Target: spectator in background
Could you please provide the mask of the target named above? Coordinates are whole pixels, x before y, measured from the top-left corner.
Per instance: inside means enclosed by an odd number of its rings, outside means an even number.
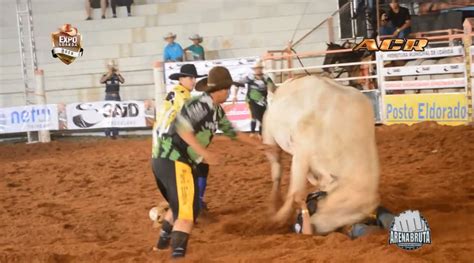
[[[395,30],[391,23],[388,19],[388,15],[387,14],[384,10],[381,10],[380,13],[380,22],[379,35],[383,38],[381,39],[388,37],[386,36],[391,36],[394,34]]]
[[[106,19],[105,18],[106,7],[108,6],[108,1],[106,0],[85,0],[85,5],[87,16],[86,20],[92,20],[92,9],[94,9],[101,8],[102,18],[102,19]]]
[[[258,61],[252,68],[253,72],[242,78],[239,82],[243,86],[247,83],[247,91],[246,100],[249,106],[251,114],[251,132],[252,132],[250,136],[254,136],[255,130],[256,130],[257,122],[259,123],[259,136],[261,136],[262,131],[262,127],[263,117],[267,107],[267,99],[268,91],[274,92],[276,90],[276,86],[272,80],[269,76],[263,73],[264,66],[262,61]],[[234,104],[237,102],[238,87],[234,91],[233,99],[232,100]]]
[[[164,61],[166,62],[170,62],[183,61],[184,53],[184,52],[182,48],[179,44],[175,42],[176,36],[176,34],[170,32],[166,36],[165,34],[164,40],[169,43],[165,46],[164,53]]]
[[[116,6],[126,6],[127,10],[127,13],[130,18],[131,14],[131,5],[133,4],[133,0],[111,0],[111,9],[112,7],[113,18],[116,18]]]
[[[387,14],[390,21],[395,29],[394,34],[393,32],[392,37],[397,38],[407,38],[411,31],[411,23],[409,11],[408,9],[400,6],[397,0],[390,0],[390,9]]]
[[[184,51],[190,51],[192,55],[192,60],[196,61],[201,60],[205,60],[205,55],[204,48],[199,44],[202,43],[203,39],[199,34],[195,34],[192,36],[188,38],[194,43],[185,49]]]
[[[117,64],[115,60],[110,60],[107,65],[108,72],[101,77],[100,83],[106,85],[106,92],[105,101],[121,101],[119,93],[120,87],[120,83],[124,84],[124,78],[120,73]],[[107,137],[111,137],[111,139],[116,139],[119,133],[118,128],[108,128],[105,130],[105,134]]]

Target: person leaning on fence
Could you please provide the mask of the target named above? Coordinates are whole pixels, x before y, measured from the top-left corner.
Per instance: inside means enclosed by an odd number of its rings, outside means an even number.
[[[113,16],[113,18],[115,18],[117,17],[116,12],[116,7],[119,6],[126,6],[127,10],[127,14],[130,18],[131,14],[131,5],[133,4],[133,0],[109,0],[111,1],[111,5]]]
[[[252,136],[256,129],[257,123],[259,123],[259,133],[261,136],[262,128],[262,124],[264,112],[266,111],[268,90],[272,92],[277,88],[271,78],[267,75],[262,72],[264,67],[262,61],[258,61],[252,68],[253,72],[242,78],[239,82],[243,84],[247,84],[247,91],[246,100],[249,106],[251,114],[251,128]],[[236,88],[233,97],[233,104],[237,101],[238,88]]]
[[[106,88],[106,92],[105,99],[107,101],[120,101],[121,99],[119,94],[120,88],[120,83],[124,83],[125,80],[119,71],[117,64],[115,60],[110,60],[107,65],[108,71],[107,73],[103,75],[100,81],[101,84],[105,84]],[[105,135],[114,139],[118,136],[119,132],[118,128],[107,128],[105,131]]]
[[[102,19],[103,19],[107,18],[105,17],[106,9],[108,5],[108,0],[85,0],[85,7],[87,16],[86,20],[92,20],[92,9],[102,8],[101,9]]]
[[[154,174],[162,194],[169,204],[170,208],[165,216],[160,233],[158,244],[158,249],[165,249],[171,245],[173,258],[185,257],[188,240],[195,221],[199,212],[198,191],[196,185],[196,179],[199,173],[196,168],[197,164],[203,161],[211,165],[219,164],[222,156],[206,150],[218,128],[225,136],[245,142],[256,146],[261,145],[256,141],[241,133],[236,132],[227,118],[223,109],[220,104],[227,100],[231,86],[239,83],[234,83],[227,68],[218,66],[211,69],[208,77],[199,81],[196,86],[196,90],[205,92],[201,95],[192,98],[186,102],[167,133],[163,135],[165,139],[161,143],[159,156],[154,164]]]
[[[179,44],[175,42],[176,38],[176,34],[169,32],[168,34],[164,36],[164,39],[168,44],[165,46],[163,56],[164,54],[164,61],[166,62],[170,62],[183,61],[184,57],[184,52],[182,48]]]
[[[203,38],[199,34],[195,34],[192,36],[188,38],[194,43],[188,47],[184,49],[185,53],[187,51],[191,52],[192,57],[194,61],[205,60],[205,55],[204,48],[199,44],[203,42]]]
[[[397,0],[390,0],[390,9],[387,14],[389,19],[394,27],[395,27],[395,31],[392,35],[393,38],[407,38],[411,31],[411,18],[408,9],[400,6]]]
[[[180,69],[180,73],[174,73],[168,77],[172,80],[179,81],[179,83],[167,94],[160,111],[157,114],[156,121],[153,128],[152,153],[152,167],[154,171],[156,160],[158,157],[166,158],[165,152],[159,150],[162,140],[169,140],[169,138],[163,138],[163,134],[166,134],[169,130],[172,123],[186,101],[188,101],[191,97],[191,92],[194,88],[197,78],[201,78],[208,75],[198,75],[196,68],[193,64],[185,64]],[[208,209],[204,201],[204,195],[207,183],[207,178],[209,170],[209,165],[201,162],[202,163],[197,164],[197,170],[199,171],[198,182],[200,209]]]

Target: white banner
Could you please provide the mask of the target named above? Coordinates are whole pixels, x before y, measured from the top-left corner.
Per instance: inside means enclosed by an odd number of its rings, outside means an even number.
[[[98,101],[100,102],[78,103],[69,104],[66,106],[67,122],[67,129],[90,129],[116,127],[146,127],[145,112],[144,101]]]
[[[199,75],[209,74],[208,73],[212,67],[217,66],[224,66],[229,70],[234,81],[238,81],[248,74],[252,72],[251,66],[252,67],[260,57],[245,57],[247,58],[224,59],[216,60],[198,61],[176,62],[167,62],[164,67],[165,73],[165,80],[167,91],[170,91],[178,82],[169,79],[169,76],[174,73],[179,73],[182,65],[187,64],[194,64],[196,68]],[[237,97],[239,101],[245,101],[246,91],[248,91],[244,88],[240,88]],[[201,93],[193,90],[192,95],[195,96]],[[228,101],[231,101],[233,95],[228,97]],[[232,93],[233,94],[235,87],[232,87]]]
[[[454,88],[456,87],[463,88],[467,85],[466,84],[465,78],[450,78],[448,79],[425,80],[405,81],[385,81],[383,84],[385,90],[401,90],[422,89],[431,89]]]
[[[442,57],[459,56],[463,55],[463,51],[461,45],[456,47],[452,47],[434,48],[426,49],[423,51],[411,51],[407,52],[403,51],[399,51],[381,52],[382,59],[387,61],[394,60],[405,60],[410,59],[427,58]]]
[[[82,56],[83,52],[81,48],[81,51],[77,52],[64,48],[58,47],[55,48],[54,47],[52,51],[54,55],[61,54],[77,58],[77,57]]]
[[[33,131],[46,130],[59,130],[58,119],[58,114],[57,105],[51,104],[46,105],[35,105],[4,108],[0,108],[0,133],[12,133]]]
[[[458,73],[464,73],[465,67],[463,63],[456,64],[422,65],[414,66],[394,67],[384,68],[383,71],[384,76],[394,76],[417,75],[437,74]]]

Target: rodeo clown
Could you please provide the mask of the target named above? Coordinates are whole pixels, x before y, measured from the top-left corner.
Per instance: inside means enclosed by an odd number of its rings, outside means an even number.
[[[164,101],[160,112],[158,112],[152,135],[153,136],[152,147],[152,156],[153,160],[159,157],[159,150],[161,141],[164,137],[162,135],[168,131],[172,123],[181,109],[185,102],[191,98],[191,91],[193,90],[196,83],[196,79],[207,76],[208,75],[198,75],[196,68],[193,64],[184,64],[181,68],[179,73],[175,73],[169,76],[170,80],[180,81],[167,95]],[[199,172],[198,180],[200,204],[201,208],[208,209],[203,200],[207,182],[207,177],[209,170],[209,165],[205,163],[200,163],[196,166]],[[165,157],[163,152],[161,157]]]
[[[205,92],[202,95],[189,99],[184,105],[174,121],[169,124],[167,129],[160,132],[161,137],[158,147],[158,151],[153,160],[153,171],[160,191],[169,204],[170,208],[165,215],[157,244],[157,249],[165,249],[171,245],[173,258],[185,257],[189,236],[200,209],[198,194],[197,179],[200,173],[197,168],[199,163],[203,162],[213,165],[220,164],[220,156],[206,150],[218,128],[229,138],[239,140],[257,146],[261,145],[256,140],[235,131],[220,104],[227,100],[231,86],[240,84],[233,81],[229,71],[224,67],[213,67],[209,73],[209,77],[199,81],[196,86],[196,90]]]
[[[247,89],[246,102],[248,103],[251,114],[251,131],[253,135],[256,129],[257,121],[259,124],[259,133],[261,136],[262,128],[262,124],[263,116],[266,110],[267,106],[267,100],[268,90],[274,92],[276,88],[275,84],[269,76],[263,73],[263,63],[260,59],[252,68],[253,72],[242,78],[239,82],[243,84],[247,84]],[[233,99],[234,104],[237,100],[238,88],[234,90]]]

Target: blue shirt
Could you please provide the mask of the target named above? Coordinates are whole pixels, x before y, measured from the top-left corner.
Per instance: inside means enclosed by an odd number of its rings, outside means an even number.
[[[173,43],[167,45],[164,50],[164,61],[183,61],[183,55],[184,53],[182,47],[177,43],[173,42]]]

